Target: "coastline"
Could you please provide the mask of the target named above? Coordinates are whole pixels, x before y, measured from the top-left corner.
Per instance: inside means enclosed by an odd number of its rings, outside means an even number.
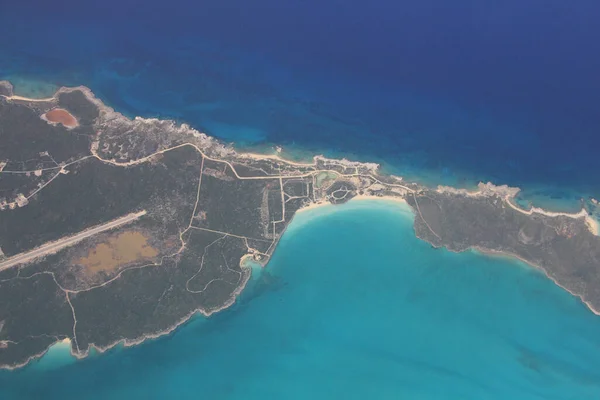
[[[468,249],[484,256],[493,257],[501,257],[511,261],[520,261],[528,267],[543,273],[545,277],[551,281],[556,285],[574,297],[578,298],[593,314],[600,316],[600,310],[595,309],[590,302],[586,301],[583,296],[576,293],[563,286],[542,267],[536,264],[526,260],[515,254],[502,251],[498,251],[482,248],[478,246],[473,246]],[[413,210],[404,199],[390,196],[378,196],[360,195],[354,197],[343,205],[350,204],[355,200],[364,202],[375,201],[381,201],[400,206],[406,206],[406,209],[409,210],[414,218],[417,216]],[[332,212],[338,211],[334,204],[326,202],[313,203],[299,210],[298,213],[302,211],[313,211],[328,206],[332,206],[331,209]],[[574,218],[580,218],[586,210],[583,210],[579,213],[573,214],[557,213],[561,215]],[[442,245],[442,249],[458,254],[466,252],[464,251],[454,251]],[[544,210],[534,211],[546,215]]]
[[[106,346],[98,346],[92,343],[85,352],[78,352],[73,349],[73,341],[69,338],[65,338],[52,343],[43,351],[37,354],[30,356],[25,362],[15,365],[0,365],[0,370],[13,371],[27,366],[33,361],[39,360],[48,354],[48,351],[55,346],[60,346],[59,351],[63,350],[68,351],[70,355],[76,360],[81,360],[87,358],[93,350],[96,354],[101,354],[121,344],[125,348],[139,345],[149,340],[157,339],[170,334],[199,314],[204,317],[210,317],[211,315],[228,308],[234,304],[237,298],[245,288],[249,281],[251,274],[251,267],[245,264],[247,257],[252,255],[248,254],[240,259],[240,265],[245,272],[244,280],[240,286],[232,293],[232,297],[220,307],[212,309],[207,311],[203,309],[199,308],[189,313],[167,329],[153,333],[142,335],[141,337],[134,339],[123,338],[115,341]]]
[[[505,200],[511,208],[526,215],[538,214],[547,216],[552,217],[562,216],[575,219],[582,218],[584,219],[591,233],[597,236],[600,236],[600,226],[597,220],[591,217],[585,208],[583,208],[577,213],[554,212],[545,210],[541,208],[537,207],[532,207],[528,210],[525,210],[512,203],[512,197]]]
[[[539,207],[531,207],[528,211],[515,204],[514,200],[521,189],[517,187],[510,187],[506,185],[497,186],[490,182],[485,183],[479,182],[477,190],[470,191],[465,189],[458,189],[446,186],[437,186],[437,193],[448,193],[470,197],[487,197],[493,195],[498,195],[503,198],[506,204],[513,209],[525,215],[530,215],[537,214],[552,217],[564,216],[568,218],[577,219],[583,218],[590,232],[596,236],[600,236],[600,223],[593,218],[583,206],[579,212],[573,213],[549,211]]]
[[[600,316],[600,310],[595,309],[590,302],[586,301],[583,296],[572,291],[562,285],[542,267],[524,259],[517,255],[512,253],[487,249],[476,246],[472,246],[471,250],[487,256],[496,257],[503,257],[513,261],[517,260],[538,271],[542,272],[546,278],[550,280],[564,291],[577,298],[595,315]],[[414,211],[404,199],[390,196],[377,196],[359,195],[351,199],[348,203],[354,200],[361,201],[384,201],[406,206],[416,218]],[[591,218],[584,208],[577,214],[560,213],[550,212],[538,208],[534,210],[527,211],[519,209],[517,211],[530,215],[534,212],[548,216],[564,216],[572,218],[580,218],[585,216],[587,223],[589,219],[596,223],[595,227],[597,230],[597,222]],[[305,209],[309,210],[313,210],[323,206],[319,203],[318,205],[310,206]],[[443,249],[456,253],[461,253],[465,251],[458,252],[451,250],[444,246]],[[596,232],[591,232],[598,235]]]
[[[496,186],[491,183],[479,183],[479,189],[475,191],[439,186],[438,191],[464,195],[473,197],[498,195],[514,210],[527,215],[537,214],[553,217],[562,216],[574,219],[584,219],[588,227],[593,234],[599,236],[600,228],[598,222],[594,220],[584,208],[578,213],[552,212],[536,207],[526,210],[515,205],[512,201],[520,189],[506,186]],[[210,310],[196,309],[185,316],[169,328],[133,339],[122,338],[104,347],[100,347],[93,344],[84,352],[76,352],[68,339],[53,343],[71,344],[71,354],[78,359],[86,358],[92,350],[102,353],[120,344],[126,347],[138,345],[145,341],[168,335],[195,315],[200,314],[206,317],[229,307],[235,303],[236,299],[246,286],[250,277],[250,270],[248,266],[242,265],[247,259],[243,256],[240,260],[240,265],[245,272],[242,284],[232,293],[232,297],[220,307]],[[264,155],[256,153],[239,153],[223,144],[218,139],[211,137],[184,124],[178,126],[174,121],[160,119],[174,129],[184,130],[197,137],[201,137],[209,143],[217,146],[217,153],[255,160],[273,160],[287,164],[306,167],[316,166],[320,162],[328,162],[327,158],[318,155],[314,156],[312,163],[300,163],[289,161],[279,155]],[[32,99],[13,95],[9,96],[1,95],[9,101],[44,102],[55,102],[60,93],[67,93],[78,90],[82,91],[90,101],[97,105],[102,113],[112,113],[116,116],[123,116],[97,99],[89,88],[81,86],[72,88],[61,87],[52,98],[38,99]],[[599,311],[594,309],[581,295],[576,294],[562,286],[555,280],[542,268],[529,262],[514,254],[472,247],[472,249],[491,255],[501,255],[517,259],[543,271],[547,277],[560,287],[580,299],[595,315],[600,315]],[[414,218],[415,212],[401,195],[395,196],[382,196],[366,194],[362,194],[353,197],[349,202],[355,201],[385,201],[404,206],[411,210]],[[379,165],[372,163],[362,163],[343,159],[335,161],[345,166],[355,168],[364,168],[375,176],[379,176]],[[299,209],[296,214],[315,210],[334,204],[323,200],[308,203]],[[28,359],[24,364],[9,367],[6,369],[15,369],[23,366],[47,353],[48,349]],[[118,164],[125,167],[148,161],[151,156],[128,163]],[[139,117],[134,120],[143,123],[159,120],[154,118],[150,119]],[[106,162],[118,163],[113,160],[102,160]],[[94,153],[92,148],[92,156],[102,159]],[[264,263],[264,267],[268,264],[270,257]],[[403,178],[395,177],[399,181]],[[278,246],[276,241],[273,246]],[[229,162],[225,159],[220,161]]]
[[[600,235],[600,223],[592,218],[584,208],[576,213],[549,211],[539,207],[533,207],[529,210],[524,210],[512,202],[521,189],[517,187],[511,187],[507,185],[496,185],[490,182],[479,182],[477,191],[440,185],[437,186],[437,191],[441,193],[446,192],[476,197],[481,196],[488,196],[492,194],[502,194],[510,207],[526,215],[539,214],[552,217],[557,216],[563,216],[576,219],[584,217],[589,226],[590,231],[596,235]],[[197,130],[184,123],[179,125],[171,119],[148,118],[137,116],[133,119],[142,122],[161,122],[168,123],[175,128],[190,130],[193,135],[202,135],[213,143],[219,143],[226,153],[233,153],[236,157],[257,160],[274,160],[290,165],[309,167],[316,166],[319,161],[327,162],[328,160],[340,162],[344,165],[351,167],[364,167],[375,174],[379,173],[380,165],[376,163],[353,161],[345,159],[335,160],[319,155],[313,155],[313,162],[296,162],[285,158],[281,155],[282,147],[276,146],[276,154],[264,154],[253,152],[238,152],[225,144],[220,140]],[[11,96],[0,95],[9,101],[13,100],[31,102],[50,102],[55,101],[60,93],[68,93],[79,90],[83,92],[89,100],[103,112],[126,118],[120,113],[108,106],[101,100],[97,98],[90,88],[83,86],[70,87],[62,86],[56,91],[52,97],[44,98],[31,98],[15,95],[13,92]],[[13,88],[9,81],[0,80],[0,84],[8,85],[12,92]],[[402,177],[389,175],[401,181]],[[418,181],[413,182],[420,185]]]
[[[253,254],[248,253],[240,258],[240,265],[246,273],[244,281],[233,294],[229,301],[221,307],[210,310],[196,309],[185,316],[172,326],[164,330],[143,336],[136,339],[120,339],[106,346],[98,346],[92,343],[85,352],[74,351],[73,342],[70,338],[64,338],[53,343],[41,353],[31,356],[24,362],[18,365],[10,366],[1,366],[0,368],[11,371],[25,367],[33,361],[39,360],[46,356],[51,349],[55,349],[59,351],[68,351],[73,360],[82,360],[86,358],[92,353],[101,354],[120,345],[124,348],[140,345],[147,341],[156,339],[169,335],[199,314],[206,318],[214,314],[231,307],[247,285],[251,277],[252,267],[248,262],[256,262],[264,269],[268,264],[270,257],[263,263],[254,259]],[[358,195],[340,206],[324,201],[310,204],[298,210],[295,215],[301,214],[304,218],[306,213],[329,208],[327,213],[343,211],[345,206],[352,205],[361,202],[368,202],[387,203],[398,208],[399,212],[410,212],[414,218],[413,210],[404,199],[388,196],[378,196]],[[319,218],[324,214],[317,213],[314,217]],[[313,218],[309,217],[304,223],[309,223]],[[297,222],[294,228],[298,227]]]
[[[600,316],[600,310],[596,310],[593,306],[580,295],[571,291],[562,285],[555,279],[542,267],[526,260],[517,255],[511,253],[486,249],[478,247],[472,247],[472,250],[487,256],[494,257],[501,257],[515,261],[515,259],[525,264],[527,267],[532,268],[543,273],[547,279],[551,280],[555,284],[562,289],[570,294],[574,297],[578,298],[594,315]]]
[[[408,204],[404,199],[400,197],[386,196],[368,195],[362,194],[353,197],[344,204],[353,203],[360,201],[378,201],[389,202],[401,206],[406,206],[407,208],[412,210]],[[311,202],[299,209],[296,213],[297,214],[315,210],[321,208],[329,206],[336,206],[336,204],[331,203],[325,200],[315,202]]]
[[[350,201],[354,200],[359,201],[381,201],[394,203],[398,205],[405,206],[409,209],[412,210],[405,199],[400,197],[386,196],[367,195],[363,194],[364,195],[358,195],[352,198]]]

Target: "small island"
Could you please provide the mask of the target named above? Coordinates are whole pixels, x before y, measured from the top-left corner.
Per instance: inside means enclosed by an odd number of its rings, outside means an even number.
[[[358,198],[384,198],[406,203],[413,209],[415,235],[435,246],[457,251],[471,249],[518,258],[543,271],[549,278],[584,301],[593,312],[600,312],[600,241],[597,224],[585,210],[575,214],[549,212],[536,208],[522,210],[513,200],[519,189],[482,183],[476,192],[446,187],[432,188],[380,173],[378,165],[316,156],[308,163],[289,162],[277,155],[244,154],[186,125],[167,120],[126,117],[102,103],[87,87],[62,88],[50,99],[31,99],[15,96],[9,82],[0,82],[0,293],[0,368],[15,369],[44,354],[53,343],[68,342],[75,357],[84,357],[93,349],[103,351],[121,343],[132,345],[169,333],[197,313],[208,316],[232,305],[251,275],[246,260],[266,265],[296,212],[323,204],[340,204]]]

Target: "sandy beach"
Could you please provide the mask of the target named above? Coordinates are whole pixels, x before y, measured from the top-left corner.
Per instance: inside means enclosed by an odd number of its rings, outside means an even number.
[[[314,162],[310,163],[304,163],[291,161],[284,158],[279,155],[275,154],[265,154],[242,152],[244,153],[238,153],[238,156],[255,160],[274,160],[282,162],[291,165],[301,166],[305,167],[309,166],[313,166],[317,163]]]
[[[361,195],[357,195],[350,200],[374,200],[392,202],[398,203],[400,205],[408,206],[407,202],[404,198],[400,197],[388,196],[377,196]]]
[[[302,213],[308,211],[327,206],[331,206],[333,205],[329,202],[325,200],[321,200],[321,201],[309,203],[296,211],[296,214]]]
[[[526,215],[538,214],[550,217],[562,216],[575,219],[583,218],[587,225],[590,232],[599,237],[600,233],[600,227],[598,221],[591,217],[587,211],[583,207],[579,213],[574,213],[556,212],[548,211],[538,207],[533,207],[528,210],[525,210],[519,207],[512,202],[512,197],[507,196],[505,199],[507,204],[512,208],[517,211]]]
[[[47,102],[52,101],[56,98],[54,96],[49,98],[37,98],[39,99],[34,98],[30,98],[16,95],[11,95],[13,96],[5,96],[7,100],[11,101],[12,100],[22,101],[35,102]]]
[[[513,202],[514,199],[521,189],[517,187],[510,187],[506,185],[495,185],[490,182],[486,183],[480,182],[477,190],[458,189],[447,186],[438,186],[437,191],[440,193],[447,193],[467,196],[468,197],[484,197],[497,195],[503,197],[506,203],[514,210],[526,215],[538,214],[550,217],[555,217],[562,216],[575,219],[584,218],[590,232],[600,237],[600,226],[598,222],[588,214],[585,208],[576,213],[558,212],[548,211],[538,207],[531,207],[528,211],[522,208]]]
[[[349,202],[360,201],[374,201],[372,200],[380,201],[384,201],[398,203],[399,205],[408,206],[406,200],[400,197],[386,196],[357,195],[350,199]],[[317,202],[312,202],[305,206],[299,209],[296,213],[300,213],[328,206],[335,206],[335,205],[324,199]]]

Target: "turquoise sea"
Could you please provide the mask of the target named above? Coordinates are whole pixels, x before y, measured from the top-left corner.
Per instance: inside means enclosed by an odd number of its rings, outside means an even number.
[[[434,248],[414,236],[411,210],[396,202],[360,200],[341,206],[326,206],[298,214],[283,237],[267,268],[253,267],[253,278],[235,306],[209,319],[197,317],[168,336],[131,348],[120,348],[79,361],[71,360],[64,349],[54,349],[50,354],[20,371],[0,373],[0,398],[5,399],[321,399],[400,399],[421,400],[440,399],[475,400],[496,399],[600,399],[600,318],[536,270],[512,260],[469,252],[459,254]]]

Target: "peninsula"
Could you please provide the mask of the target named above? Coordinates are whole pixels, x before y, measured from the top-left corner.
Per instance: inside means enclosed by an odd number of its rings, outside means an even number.
[[[597,224],[585,210],[575,214],[553,213],[535,208],[523,211],[513,200],[519,189],[480,183],[478,192],[446,187],[431,188],[380,173],[377,165],[315,156],[311,163],[294,163],[278,157],[243,153],[184,124],[159,119],[127,118],[104,104],[86,87],[62,88],[50,99],[31,99],[15,96],[9,82],[1,81],[0,90],[0,368],[17,368],[44,354],[53,343],[69,341],[73,355],[84,358],[92,348],[103,351],[119,343],[131,345],[168,333],[197,313],[208,316],[232,305],[249,278],[248,258],[266,266],[289,222],[300,209],[327,203],[340,204],[355,198],[391,198],[408,203],[414,212],[415,235],[435,246],[457,251],[472,249],[512,256],[542,270],[550,279],[580,298],[597,314],[600,309],[600,241]]]

